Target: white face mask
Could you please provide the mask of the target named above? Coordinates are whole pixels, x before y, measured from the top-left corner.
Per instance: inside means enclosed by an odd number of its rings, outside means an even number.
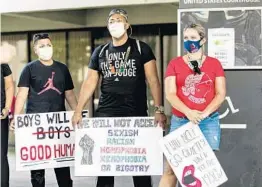
[[[46,61],[50,60],[52,58],[53,54],[53,48],[48,46],[41,48],[38,49],[38,54],[40,59]]]
[[[120,22],[116,23],[114,23],[110,25],[109,25],[108,29],[109,27],[109,31],[112,37],[116,38],[120,38],[126,31],[124,25],[124,23]]]

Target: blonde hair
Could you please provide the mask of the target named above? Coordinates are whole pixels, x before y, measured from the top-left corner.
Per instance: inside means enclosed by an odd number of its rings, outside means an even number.
[[[201,39],[205,38],[206,37],[206,33],[205,29],[202,25],[193,23],[194,24],[187,25],[184,29],[184,31],[191,28],[191,29],[195,29],[198,33],[199,34]]]

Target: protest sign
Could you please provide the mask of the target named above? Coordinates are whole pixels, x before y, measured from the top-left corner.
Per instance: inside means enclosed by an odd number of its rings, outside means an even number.
[[[198,125],[194,125],[190,122],[183,126],[161,139],[160,142],[161,147],[168,161],[175,173],[182,187],[216,187],[222,184],[228,180],[225,173],[215,155],[201,131]]]
[[[129,117],[124,118],[91,118],[83,120],[83,129],[76,129],[76,142],[75,169],[75,176],[115,176],[156,175],[162,175],[163,169],[163,154],[158,143],[163,135],[163,129],[154,124],[154,118],[150,117]]]
[[[74,156],[75,144],[74,146],[75,137],[74,139],[75,134],[71,124],[71,120],[73,113],[73,111],[63,112],[45,113],[31,114],[15,115],[15,135],[16,157],[16,170],[20,171],[25,170],[33,170],[49,168],[56,168],[70,166],[74,166]],[[84,118],[88,116],[88,111],[83,111],[82,115]]]

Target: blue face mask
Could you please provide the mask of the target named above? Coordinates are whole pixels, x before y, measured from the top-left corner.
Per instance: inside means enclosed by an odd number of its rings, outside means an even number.
[[[198,51],[202,46],[200,46],[200,44],[201,40],[197,41],[187,40],[188,41],[184,41],[184,47],[189,53],[193,53]]]

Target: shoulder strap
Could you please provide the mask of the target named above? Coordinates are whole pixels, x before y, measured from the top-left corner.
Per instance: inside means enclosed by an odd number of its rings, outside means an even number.
[[[99,57],[101,57],[103,53],[106,48],[106,46],[107,48],[110,43],[108,43],[104,45],[101,50],[99,54]],[[141,56],[141,49],[140,42],[137,38],[136,40],[136,43],[138,50]]]
[[[108,42],[106,45],[105,44],[101,50],[100,49],[99,57],[101,57],[105,49],[109,44]]]
[[[136,39],[136,43],[138,48],[138,50],[141,56],[141,48],[140,43],[138,39]]]

